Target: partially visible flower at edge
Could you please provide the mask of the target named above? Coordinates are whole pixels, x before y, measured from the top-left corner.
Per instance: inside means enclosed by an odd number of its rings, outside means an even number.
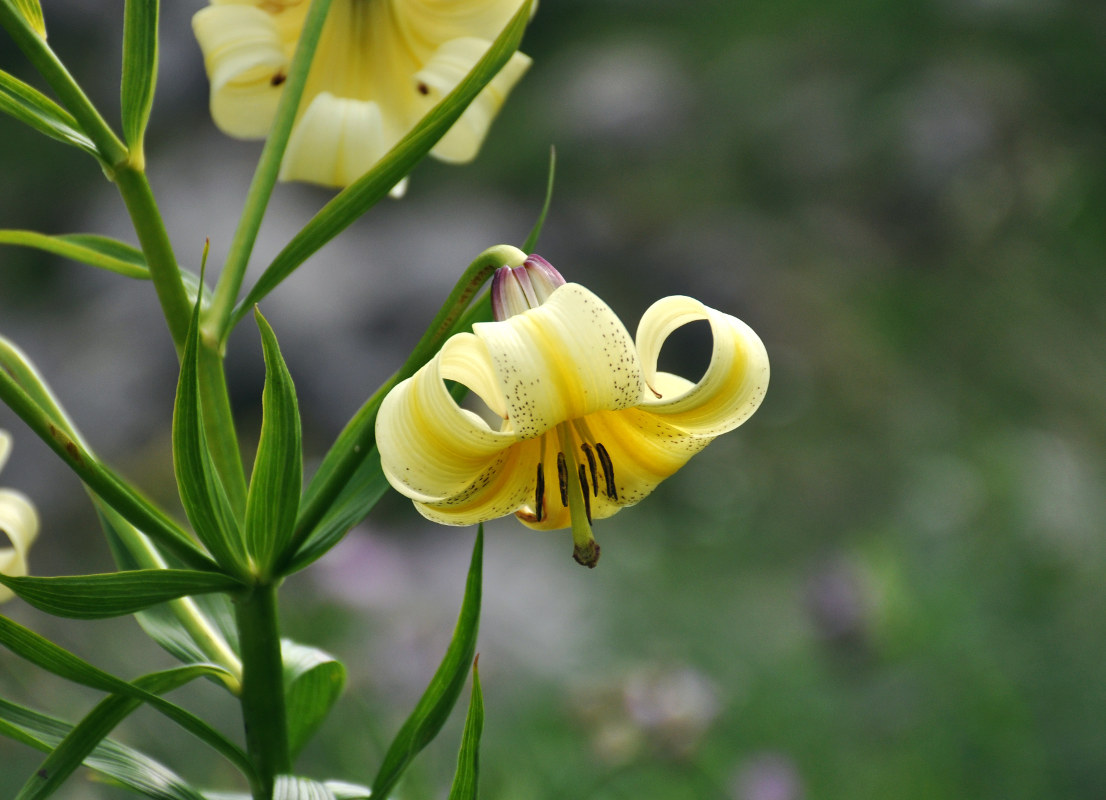
[[[473,332],[453,335],[430,362],[388,394],[380,409],[375,433],[385,476],[425,517],[444,524],[469,525],[513,513],[528,527],[545,530],[572,527],[576,561],[594,567],[600,551],[590,529],[592,519],[603,518],[639,501],[719,435],[740,426],[760,405],[769,381],[768,357],[760,338],[743,322],[682,295],[656,301],[643,315],[634,341],[612,310],[587,288],[565,281],[544,259],[516,251],[518,267],[501,267],[492,283],[494,322],[474,324]],[[709,322],[714,340],[710,364],[698,383],[656,369],[661,346],[675,329],[700,319]],[[446,381],[463,383],[502,420],[498,430],[452,400]]]
[[[521,0],[333,0],[317,49],[281,169],[280,179],[305,181],[335,187],[348,185],[367,171],[470,71],[521,4]],[[244,139],[263,138],[268,135],[310,0],[211,0],[211,5],[197,12],[192,21],[211,83],[211,113],[216,124],[225,134]],[[504,99],[531,63],[529,57],[517,52],[430,152],[438,159],[459,164],[473,159]],[[403,182],[392,193],[402,194]]]
[[[27,575],[26,554],[38,533],[39,525],[38,515],[29,500],[21,493],[11,489],[0,488],[0,530],[10,541],[10,547],[0,547],[0,573],[14,577]],[[11,438],[7,431],[0,430],[0,471],[4,467],[11,449]],[[13,593],[5,587],[0,586],[0,603],[12,599]]]

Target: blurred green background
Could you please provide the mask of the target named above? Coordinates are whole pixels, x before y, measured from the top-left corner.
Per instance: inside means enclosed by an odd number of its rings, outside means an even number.
[[[407,199],[378,206],[265,302],[304,403],[309,459],[317,459],[358,404],[394,369],[462,268],[486,245],[523,240],[542,200],[548,146],[558,147],[555,203],[537,252],[608,300],[630,326],[656,297],[683,292],[746,320],[765,339],[773,378],[764,406],[747,425],[717,441],[643,503],[597,526],[604,560],[593,573],[572,564],[568,534],[532,534],[510,519],[489,525],[481,663],[487,706],[482,797],[512,800],[615,799],[1090,798],[1106,797],[1106,550],[1104,546],[1106,171],[1106,5],[1067,0],[802,1],[546,0],[524,42],[535,63],[504,109],[475,165],[460,168],[427,163],[414,173]],[[287,581],[283,607],[287,635],[333,651],[350,667],[348,694],[298,764],[304,774],[366,782],[441,655],[459,605],[473,531],[434,528],[393,496],[313,570]],[[173,504],[167,435],[176,365],[149,287],[10,247],[0,252],[0,328],[39,364],[96,448],[152,495]],[[164,9],[162,70],[149,147],[150,174],[183,263],[196,264],[204,236],[220,263],[259,147],[221,138],[206,115],[206,80],[188,25],[196,0]],[[0,118],[0,227],[110,233],[131,241],[120,201],[91,162]],[[17,444],[0,482],[31,494],[44,515],[32,565],[37,575],[109,570],[111,562],[76,483],[5,409],[0,415]],[[104,108],[116,106],[121,4],[45,0],[51,41]],[[128,620],[79,624],[51,619],[15,601],[3,610],[110,671],[130,676],[170,663]],[[210,755],[142,711],[117,733],[206,787],[221,781]],[[0,693],[74,719],[96,700],[0,654]],[[329,195],[307,186],[280,188],[257,252],[261,267]],[[244,326],[231,344],[235,399],[247,436],[256,434],[262,367],[255,334]],[[398,797],[445,798],[459,736],[458,718],[420,760]],[[40,761],[36,753],[0,740],[0,796],[11,796]],[[702,370],[702,331],[675,336],[664,357],[675,372]],[[212,686],[180,694],[234,732],[235,712]],[[60,796],[92,800],[124,796],[80,774]],[[0,39],[0,68],[28,76],[11,43]]]

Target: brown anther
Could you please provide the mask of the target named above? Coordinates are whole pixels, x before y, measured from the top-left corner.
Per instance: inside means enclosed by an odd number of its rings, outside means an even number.
[[[559,452],[557,458],[557,464],[559,485],[560,495],[562,506],[568,507],[568,476],[565,456],[563,452]]]
[[[597,443],[595,448],[600,462],[602,465],[605,483],[605,488],[607,496],[612,500],[617,502],[617,486],[616,486],[612,461],[606,449],[602,443]]]
[[[587,442],[582,442],[581,448],[587,459],[591,477],[591,481],[594,495],[598,496],[598,481],[596,460],[591,447]],[[583,492],[586,497],[586,491],[587,481],[582,479]]]
[[[425,96],[430,93],[430,89],[428,85],[424,82],[420,81],[417,85],[416,88],[419,94]]]
[[[543,464],[540,461],[537,465],[536,485],[535,500],[534,504],[536,521],[540,522],[543,518],[543,509],[545,485]]]
[[[579,467],[579,477],[582,491],[581,493],[583,498],[586,516],[589,523],[592,523],[592,518],[590,504],[590,498],[586,490],[587,484],[587,480],[585,468],[582,463]]]
[[[281,85],[287,80],[287,76],[282,72],[278,72],[273,75],[270,81],[271,86],[276,87]]]

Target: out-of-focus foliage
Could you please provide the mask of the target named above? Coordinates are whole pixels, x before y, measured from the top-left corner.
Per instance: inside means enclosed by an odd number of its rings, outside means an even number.
[[[480,665],[486,714],[480,765],[482,797],[508,800],[965,798],[1100,798],[1106,788],[1106,694],[1100,689],[1106,618],[1106,367],[1101,336],[1106,278],[1106,63],[1101,48],[1106,12],[1094,3],[1030,0],[906,2],[544,2],[524,44],[534,61],[473,167],[422,166],[405,201],[376,209],[265,302],[301,396],[307,453],[321,453],[348,416],[399,362],[464,265],[487,245],[523,239],[541,203],[548,144],[558,146],[557,194],[537,250],[570,279],[583,279],[629,321],[656,297],[684,292],[748,321],[767,343],[774,374],[765,406],[747,426],[715,443],[644,503],[599,526],[604,563],[588,575],[571,563],[568,539],[529,533],[509,519],[488,527]],[[448,641],[472,537],[423,524],[404,502],[389,503],[288,590],[287,634],[340,656],[350,668],[347,694],[296,767],[301,774],[367,782]],[[151,442],[118,466],[160,497],[171,493],[165,414],[175,373],[148,287],[27,250],[0,250],[0,326],[38,361],[106,459]],[[218,139],[206,117],[202,69],[181,11],[165,8],[159,91],[146,141],[149,167],[176,241],[225,247],[257,148]],[[2,120],[0,226],[125,236],[121,213],[88,159]],[[109,568],[90,513],[76,505],[75,485],[42,455],[10,464],[4,479],[34,497],[45,514],[37,575]],[[51,39],[105,105],[119,88],[96,70],[118,51],[122,23],[71,1],[46,6]],[[401,785],[408,799],[444,796],[456,761],[457,718]],[[281,189],[260,248],[270,259],[327,194],[302,187]],[[262,381],[260,348],[247,332],[231,340],[231,373],[245,414]],[[66,646],[117,674],[131,629],[119,620]],[[0,751],[0,796],[12,794],[38,760],[5,743]],[[14,667],[0,671],[0,692],[32,696],[55,687]],[[661,355],[675,371],[694,372],[695,329]],[[156,722],[135,717],[119,738],[145,746]],[[79,334],[94,308],[116,310],[100,331]],[[23,606],[10,612],[39,631],[52,624]],[[7,43],[0,44],[0,66],[24,78]],[[116,798],[117,790],[85,784],[80,798]],[[187,779],[210,785],[201,751]],[[46,193],[64,174],[66,193]]]

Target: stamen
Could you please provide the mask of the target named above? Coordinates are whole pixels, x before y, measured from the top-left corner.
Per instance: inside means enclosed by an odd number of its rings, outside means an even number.
[[[560,494],[562,505],[568,507],[568,474],[564,452],[558,452],[557,460],[557,464]]]
[[[587,478],[584,465],[580,463],[579,468],[579,477],[582,490],[582,496],[585,508],[585,512],[588,522],[593,523],[590,506],[590,498],[586,490],[587,482]]]
[[[545,488],[544,469],[543,463],[539,462],[537,466],[535,501],[534,504],[536,520],[538,522],[542,521],[544,514],[543,515],[544,492]]]
[[[596,460],[591,447],[587,442],[582,442],[581,447],[587,459],[592,481],[593,495],[598,496],[598,481]],[[582,477],[582,482],[586,487],[587,481]],[[584,493],[586,498],[586,489]]]
[[[606,494],[612,500],[617,502],[617,487],[615,481],[612,461],[606,449],[602,443],[596,443],[595,448],[603,468]]]

